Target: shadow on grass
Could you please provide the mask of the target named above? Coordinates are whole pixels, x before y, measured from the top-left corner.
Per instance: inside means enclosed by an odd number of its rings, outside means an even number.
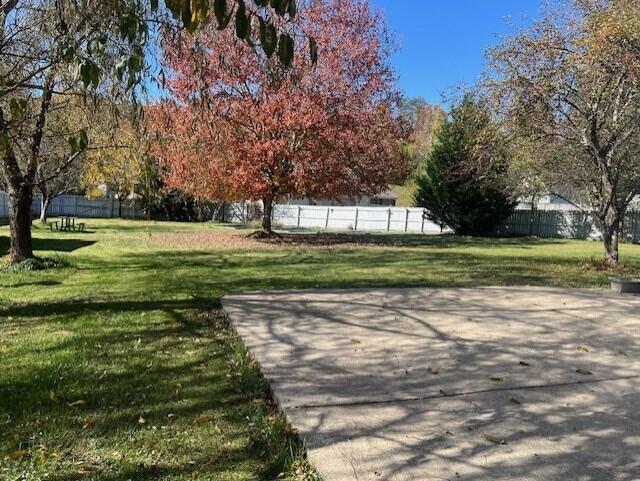
[[[436,247],[440,248],[467,247],[515,246],[526,248],[543,245],[550,245],[563,243],[561,239],[545,239],[529,237],[514,237],[492,238],[471,237],[451,235],[435,235],[400,233],[366,233],[348,232],[340,233],[323,232],[309,233],[309,231],[288,230],[277,237],[262,240],[262,242],[283,245],[306,245],[317,246],[350,245],[397,247]]]
[[[67,253],[75,251],[81,248],[90,246],[96,243],[95,242],[82,239],[72,238],[33,238],[33,247],[34,251],[44,251],[67,252]],[[0,256],[8,254],[10,245],[10,239],[5,236],[0,236]]]
[[[229,364],[234,354],[227,327],[215,324],[209,313],[220,305],[194,299],[186,301],[101,302],[93,301],[51,303],[48,307],[34,304],[5,309],[0,314],[8,330],[32,328],[31,333],[44,330],[53,337],[22,348],[32,362],[13,367],[13,374],[0,383],[0,410],[9,422],[4,427],[12,433],[0,440],[0,455],[26,449],[40,469],[45,465],[34,457],[44,448],[57,452],[82,453],[88,444],[116,447],[121,455],[104,454],[103,459],[63,458],[47,479],[58,481],[77,480],[80,467],[91,474],[91,479],[106,481],[203,478],[212,479],[233,473],[240,479],[274,480],[283,468],[283,452],[270,452],[260,440],[253,439],[247,420],[253,405],[262,402],[261,393],[241,388],[232,380]],[[20,472],[25,472],[30,460],[13,462]],[[12,354],[10,346],[4,353],[10,363]]]

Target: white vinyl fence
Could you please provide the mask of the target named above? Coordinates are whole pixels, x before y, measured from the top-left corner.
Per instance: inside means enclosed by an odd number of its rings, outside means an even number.
[[[273,220],[277,225],[300,228],[343,229],[358,231],[368,231],[372,232],[381,231],[404,232],[442,233],[442,228],[424,217],[424,209],[419,208],[377,207],[357,207],[278,205],[274,210]]]
[[[52,217],[61,216],[67,216],[87,218],[115,218],[119,217],[128,218],[143,218],[144,214],[143,210],[140,206],[129,200],[123,201],[122,206],[118,199],[109,198],[89,199],[82,196],[72,195],[63,195],[54,198],[50,203],[48,209],[48,215]],[[0,218],[8,217],[8,195],[4,192],[0,192]],[[32,212],[35,218],[40,215],[41,207],[41,199],[39,195],[35,195],[32,204]]]
[[[431,234],[447,233],[449,230],[425,218],[425,209],[418,208],[380,207],[358,207],[294,205],[275,205],[272,221],[278,226],[289,228],[312,229],[338,229],[371,232],[407,232]],[[590,214],[572,205],[549,204],[540,206],[533,210],[525,205],[519,206],[510,218],[495,232],[496,236],[532,236],[548,238],[601,239],[601,234]],[[223,220],[231,222],[244,223],[260,217],[261,213],[260,205],[240,203],[227,205]],[[640,211],[628,211],[623,226],[623,239],[636,243],[640,242]]]

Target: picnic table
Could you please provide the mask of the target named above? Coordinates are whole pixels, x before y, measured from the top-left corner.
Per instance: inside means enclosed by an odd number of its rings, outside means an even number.
[[[76,227],[76,217],[64,216],[58,221],[54,221],[49,224],[51,231],[55,230],[59,231],[78,232],[83,232],[85,228],[86,224],[83,222],[79,222]]]

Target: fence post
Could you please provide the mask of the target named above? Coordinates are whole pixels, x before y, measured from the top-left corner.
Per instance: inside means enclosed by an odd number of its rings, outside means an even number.
[[[354,227],[354,231],[357,231],[358,221],[359,212],[358,207],[355,207],[355,218]]]
[[[329,225],[329,221],[331,208],[328,205],[327,207],[326,218],[325,225],[325,229],[328,229]]]
[[[390,207],[387,211],[388,215],[387,222],[387,230],[388,232],[390,231],[391,217],[392,212]]]
[[[302,207],[300,206],[298,206],[297,211],[297,222],[296,227],[299,228],[300,226],[301,217],[301,213]]]
[[[421,227],[421,233],[424,233],[425,215],[424,209],[422,212]]]
[[[407,232],[408,230],[408,228],[409,216],[410,212],[408,208],[406,209],[405,222],[405,226],[404,231]]]
[[[73,196],[74,200],[74,214],[72,214],[76,217],[78,217],[78,196],[76,195]]]
[[[636,233],[638,224],[638,211],[633,211],[633,229],[631,234],[632,240],[631,239],[632,244],[636,243],[637,235]]]

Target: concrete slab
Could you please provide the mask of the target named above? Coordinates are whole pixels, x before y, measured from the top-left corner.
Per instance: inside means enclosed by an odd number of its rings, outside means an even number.
[[[447,479],[482,480],[578,480],[583,481],[640,480],[640,298],[601,291],[534,288],[428,289],[417,288],[332,291],[298,291],[245,294],[224,298],[224,307],[270,382],[278,402],[305,441],[311,461],[327,481]]]

